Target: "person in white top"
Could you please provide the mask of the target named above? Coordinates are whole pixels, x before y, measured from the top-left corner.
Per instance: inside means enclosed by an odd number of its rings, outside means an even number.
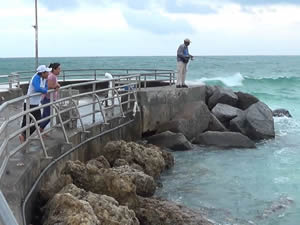
[[[47,67],[44,65],[40,65],[37,69],[37,73],[35,73],[30,81],[28,88],[27,95],[31,95],[37,93],[46,94],[48,90],[47,79],[49,73],[52,69]],[[30,105],[30,109],[39,106],[41,99],[41,95],[37,95],[29,98]],[[31,113],[38,122],[41,118],[41,112],[39,108]],[[24,131],[19,137],[21,143],[23,143],[26,139],[26,131]],[[26,117],[24,114],[21,126],[22,128],[26,126]],[[30,135],[36,130],[35,126],[31,126],[30,129]],[[26,102],[24,102],[24,111],[26,111]]]
[[[60,85],[57,80],[57,76],[59,75],[61,70],[60,63],[51,63],[48,67],[53,69],[51,70],[53,71],[49,72],[49,75],[47,79],[48,83],[48,89],[55,89],[55,92],[53,92],[53,101],[56,101],[58,96],[58,90],[60,87]],[[50,93],[48,93],[43,95],[41,103],[42,105],[50,103]],[[42,118],[45,118],[50,116],[50,106],[47,106],[43,108],[43,111]],[[49,119],[42,122],[41,121],[40,128],[41,132],[43,132],[45,127],[47,126],[50,121],[50,119]]]

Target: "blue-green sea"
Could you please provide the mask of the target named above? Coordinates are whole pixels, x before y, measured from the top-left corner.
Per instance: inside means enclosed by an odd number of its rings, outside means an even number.
[[[294,118],[275,118],[276,139],[257,143],[257,149],[221,149],[197,147],[191,151],[174,153],[176,161],[175,167],[163,174],[162,179],[163,187],[157,190],[157,195],[161,196],[196,209],[204,210],[208,216],[219,224],[296,225],[300,224],[300,56],[198,56],[188,66],[187,84],[198,84],[203,82],[209,84],[226,86],[238,91],[247,92],[254,95],[267,104],[271,109],[282,108],[288,109]],[[61,63],[63,69],[95,68],[119,68],[176,69],[176,57],[76,57],[54,58],[40,58],[40,64],[47,64],[56,61]],[[0,58],[0,74],[5,74],[15,71],[21,71],[34,70],[34,58]]]

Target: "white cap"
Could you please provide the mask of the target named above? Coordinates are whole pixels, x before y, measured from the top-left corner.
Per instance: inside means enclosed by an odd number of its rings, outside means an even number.
[[[190,39],[186,38],[185,40],[184,38],[184,42],[191,43]]]
[[[44,65],[40,65],[36,70],[38,73],[47,72],[53,71],[52,70],[52,68],[49,68]]]

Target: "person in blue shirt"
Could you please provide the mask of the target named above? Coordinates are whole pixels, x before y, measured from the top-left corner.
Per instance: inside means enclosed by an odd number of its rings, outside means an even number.
[[[176,88],[185,88],[189,87],[185,84],[186,73],[187,69],[187,64],[189,61],[189,59],[193,60],[193,56],[189,54],[188,46],[189,46],[191,42],[187,37],[184,41],[184,43],[180,45],[177,51],[177,75]]]
[[[29,83],[27,94],[27,95],[31,95],[37,93],[46,94],[48,90],[47,78],[49,73],[52,69],[47,67],[44,65],[40,65],[37,69],[37,73],[34,74]],[[30,109],[39,106],[39,105],[41,101],[41,95],[40,95],[29,97]],[[38,109],[31,113],[38,122],[41,118],[41,111],[42,110]],[[23,143],[26,139],[26,131],[24,131],[19,137],[21,143]],[[26,125],[26,117],[24,114],[21,127],[25,127]],[[35,126],[31,126],[30,129],[30,135],[36,130]],[[24,111],[26,111],[26,100],[24,103]],[[31,123],[31,118],[30,121]]]

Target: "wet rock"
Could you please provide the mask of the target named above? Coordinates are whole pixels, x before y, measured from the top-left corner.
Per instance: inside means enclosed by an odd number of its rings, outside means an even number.
[[[136,215],[139,220],[141,225],[213,225],[213,223],[206,219],[202,213],[194,211],[183,206],[174,203],[169,201],[152,198],[141,198],[140,196],[139,200],[140,204],[140,208],[135,210]]]
[[[286,116],[284,117],[289,117],[289,118],[293,116],[289,113],[289,112],[288,110],[281,108],[279,109],[277,109],[273,110],[272,115],[273,113],[273,117],[282,117]]]
[[[270,108],[265,104],[264,103],[260,101],[252,105],[245,111],[246,121],[246,128],[247,136],[253,140],[257,140],[273,138],[275,137],[274,122],[272,112]]]
[[[157,179],[165,168],[165,162],[161,151],[158,147],[154,146],[146,146],[132,142],[118,141],[112,141],[114,142],[109,142],[101,152],[104,157],[109,161],[112,166],[117,159],[123,159],[127,161],[130,166],[136,168],[138,164],[138,166],[147,174]]]
[[[200,134],[194,141],[195,144],[199,144],[204,145],[221,147],[228,148],[235,148],[233,147],[240,148],[255,148],[255,146],[254,142],[247,137],[237,132],[225,132],[211,131],[207,131],[207,132]]]
[[[193,148],[193,146],[186,138],[183,134],[179,133],[175,133],[168,131],[162,133],[154,135],[148,138],[147,137],[148,142],[154,145],[156,145],[163,148],[167,148],[176,151],[180,151],[189,150]]]

